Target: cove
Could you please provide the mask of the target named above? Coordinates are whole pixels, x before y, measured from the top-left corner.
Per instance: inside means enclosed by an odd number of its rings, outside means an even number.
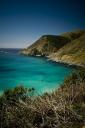
[[[24,56],[19,54],[19,50],[17,49],[0,49],[0,92],[2,92],[7,89],[14,88],[16,86],[22,85],[28,88],[32,88],[33,87],[36,91],[36,93],[40,95],[41,94],[46,93],[44,92],[49,92],[59,87],[63,82],[66,76],[70,74],[73,70],[73,68],[62,65],[58,63],[53,63],[52,61],[48,61],[47,59],[40,57],[32,57]]]

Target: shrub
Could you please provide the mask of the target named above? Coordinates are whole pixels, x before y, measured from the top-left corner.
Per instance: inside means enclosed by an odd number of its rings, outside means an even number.
[[[50,94],[47,93],[41,96],[35,97],[29,97],[29,95],[30,93],[35,91],[35,88],[27,89],[21,86],[14,89],[5,91],[3,96],[0,97],[0,126],[3,128],[82,128],[85,123],[85,82],[84,75],[85,72],[81,70],[76,73],[74,73],[66,79],[64,83],[61,87]],[[25,96],[25,100],[23,100],[24,98]]]

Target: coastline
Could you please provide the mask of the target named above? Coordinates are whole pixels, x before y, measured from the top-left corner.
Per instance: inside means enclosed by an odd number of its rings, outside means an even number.
[[[49,60],[47,61],[52,61],[56,63],[62,64],[70,67],[77,68],[84,68],[85,70],[85,66],[78,64],[76,64],[68,62],[61,61],[49,58],[50,57],[45,57]]]
[[[67,66],[78,69],[83,68],[85,69],[85,66],[80,64],[78,64],[67,62],[60,60],[56,59],[56,61],[54,58],[50,58],[49,56],[35,55],[26,54],[22,52],[20,54],[24,55],[25,56],[30,56],[37,57],[41,57],[47,59],[49,61],[63,65]]]

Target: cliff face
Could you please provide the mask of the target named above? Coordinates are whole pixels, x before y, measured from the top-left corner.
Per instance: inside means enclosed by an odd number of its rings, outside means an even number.
[[[67,63],[70,64],[79,65],[85,67],[85,33],[82,33],[81,36],[76,39],[72,41],[68,44],[65,45],[65,46],[58,50],[58,52],[50,54],[48,57],[53,60],[59,62]]]
[[[26,49],[22,50],[22,53],[26,55],[35,55],[33,56],[37,55],[46,56],[52,53],[55,53],[57,51],[71,40],[66,37],[60,36],[46,35],[45,35],[43,36],[38,40],[31,45],[31,46]]]
[[[59,36],[47,35],[42,36],[40,39],[35,42],[30,46],[27,48],[22,50],[21,53],[25,55],[42,56],[46,56],[50,59],[55,61],[60,62],[71,64],[83,66],[84,68],[85,64],[85,32],[84,30],[82,31],[77,31],[65,33]]]

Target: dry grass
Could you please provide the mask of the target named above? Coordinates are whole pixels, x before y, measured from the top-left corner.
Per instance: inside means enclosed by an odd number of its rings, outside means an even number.
[[[63,85],[57,90],[50,94],[47,93],[42,96],[35,97],[31,97],[27,96],[26,91],[26,90],[21,89],[24,94],[22,97],[20,92],[19,89],[13,89],[19,91],[19,93],[16,91],[11,91],[13,92],[10,94],[5,92],[5,93],[0,99],[0,124],[1,128],[82,128],[85,124],[85,78],[83,73],[79,73],[81,74],[75,74],[66,79]],[[19,98],[14,97],[16,92],[16,93],[18,97]]]

